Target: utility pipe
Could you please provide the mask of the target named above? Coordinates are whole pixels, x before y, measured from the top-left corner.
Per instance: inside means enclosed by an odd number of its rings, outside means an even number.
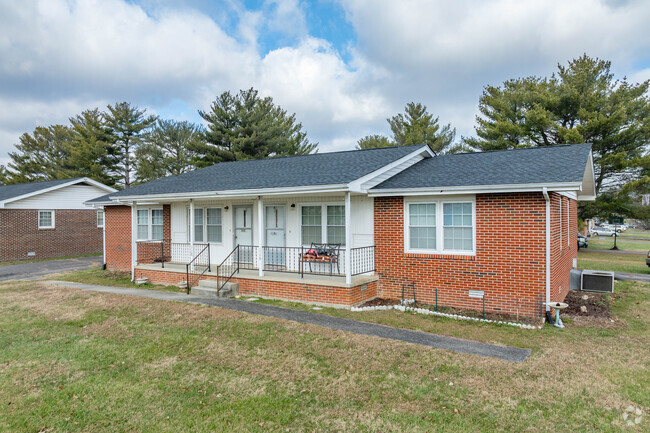
[[[550,214],[550,198],[548,192],[547,187],[543,187],[542,192],[546,202],[546,231],[545,238],[546,272],[546,311],[550,311],[551,293],[551,284],[550,280],[551,276],[551,268],[550,259],[551,255],[550,250],[550,233],[551,229]]]
[[[135,279],[135,267],[137,260],[137,241],[136,243],[137,235],[137,205],[135,201],[131,205],[131,215],[132,219],[131,230],[131,273],[132,281],[136,280]]]

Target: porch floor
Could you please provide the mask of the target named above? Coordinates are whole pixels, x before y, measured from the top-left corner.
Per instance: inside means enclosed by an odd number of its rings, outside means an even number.
[[[376,281],[380,278],[375,274],[365,274],[353,276],[352,281],[349,285],[345,283],[345,276],[317,274],[304,274],[303,279],[299,273],[269,271],[265,271],[263,277],[259,276],[258,270],[242,269],[232,277],[239,278],[267,281],[285,282],[318,285],[322,285],[334,287],[344,287],[349,288]],[[165,263],[164,268],[158,263],[151,264],[137,265],[135,269],[169,272],[173,272],[182,274],[182,279],[185,280],[186,268],[186,264],[169,263]],[[216,277],[217,272],[206,272],[205,275]]]

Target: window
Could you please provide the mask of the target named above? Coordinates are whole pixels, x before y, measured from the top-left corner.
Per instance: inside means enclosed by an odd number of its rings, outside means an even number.
[[[38,210],[38,228],[40,229],[55,228],[54,210]]]
[[[434,200],[426,202],[412,202],[407,204],[405,219],[406,223],[405,232],[405,251],[415,252],[473,254],[475,233],[474,220],[474,203],[467,201],[453,201]]]
[[[137,235],[137,240],[163,240],[163,209],[137,209],[136,217]]]
[[[345,228],[345,206],[338,204],[323,204],[321,205],[305,205],[301,207],[302,243],[304,246],[308,246],[312,243],[320,243],[324,242],[345,245],[345,239],[346,235]],[[323,215],[325,215],[325,221],[323,221]]]
[[[322,243],[322,220],[321,213],[322,209],[321,206],[302,206],[302,241],[303,245],[309,245],[312,243]]]
[[[148,225],[149,217],[149,209],[138,209],[137,212],[137,239],[141,240],[145,240],[149,239],[149,223]]]
[[[222,243],[222,208],[194,208],[194,242],[201,242]]]
[[[163,209],[151,209],[151,240],[163,240]]]
[[[97,210],[97,227],[104,227],[104,211],[102,210]]]
[[[327,206],[327,242],[331,244],[345,244],[345,207],[342,205],[336,205],[334,206]]]
[[[444,211],[444,250],[467,251],[473,251],[473,235],[472,212],[472,203],[443,203]]]
[[[410,248],[415,249],[436,250],[436,204],[431,203],[429,204],[409,204],[409,234]]]
[[[220,208],[207,208],[206,211],[206,225],[207,241],[209,242],[222,243],[222,217]]]

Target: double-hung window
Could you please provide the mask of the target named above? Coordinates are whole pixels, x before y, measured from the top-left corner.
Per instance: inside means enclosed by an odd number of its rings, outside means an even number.
[[[305,205],[301,206],[301,221],[302,243],[305,247],[315,243],[321,243],[326,242],[332,244],[339,244],[344,245],[346,236],[345,231],[345,206],[338,204],[321,204],[317,205]]]
[[[419,203],[409,205],[409,231],[410,249],[435,250],[437,238],[436,227],[436,203]]]
[[[199,242],[222,243],[222,208],[194,208],[194,242]]]
[[[53,210],[38,210],[38,229],[50,229],[55,227],[54,212]]]
[[[462,254],[473,254],[475,249],[474,218],[474,206],[473,201],[457,201],[432,200],[424,202],[407,202],[406,209],[405,248],[407,252]]]
[[[443,203],[444,214],[443,220],[444,230],[444,245],[442,249],[452,251],[473,251],[473,228],[472,203]]]
[[[138,209],[136,214],[137,236],[137,240],[163,240],[163,209]]]
[[[104,210],[99,209],[98,211],[97,209],[97,227],[103,228],[104,226],[104,219],[105,217]]]

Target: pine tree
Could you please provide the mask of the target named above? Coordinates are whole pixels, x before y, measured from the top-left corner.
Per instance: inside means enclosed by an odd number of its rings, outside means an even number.
[[[36,127],[32,134],[25,133],[21,136],[14,152],[10,152],[9,172],[6,181],[11,184],[72,178],[75,174],[69,164],[69,160],[73,135],[69,127],[62,125],[53,125],[48,127]]]
[[[288,115],[286,111],[275,105],[271,97],[261,98],[255,89],[241,90],[236,96],[227,91],[221,94],[212,104],[209,112],[199,111],[200,116],[207,122],[206,142],[192,144],[191,149],[197,153],[196,164],[201,167],[224,161],[233,161],[249,159],[259,159],[278,156],[303,155],[316,151],[317,143],[310,143],[302,129],[302,124],[296,121],[295,114]]]
[[[104,116],[105,124],[110,130],[110,143],[113,147],[116,159],[114,175],[117,179],[117,183],[125,188],[130,187],[133,181],[134,163],[134,155],[140,145],[143,141],[148,131],[158,118],[155,116],[146,115],[146,109],[140,110],[138,107],[132,106],[127,102],[120,102],[113,106],[107,105],[108,112]]]
[[[152,180],[171,175],[178,175],[192,170],[196,167],[192,162],[198,155],[191,149],[206,144],[202,128],[187,121],[159,120],[136,152],[137,167],[136,172],[138,180],[142,182]]]

